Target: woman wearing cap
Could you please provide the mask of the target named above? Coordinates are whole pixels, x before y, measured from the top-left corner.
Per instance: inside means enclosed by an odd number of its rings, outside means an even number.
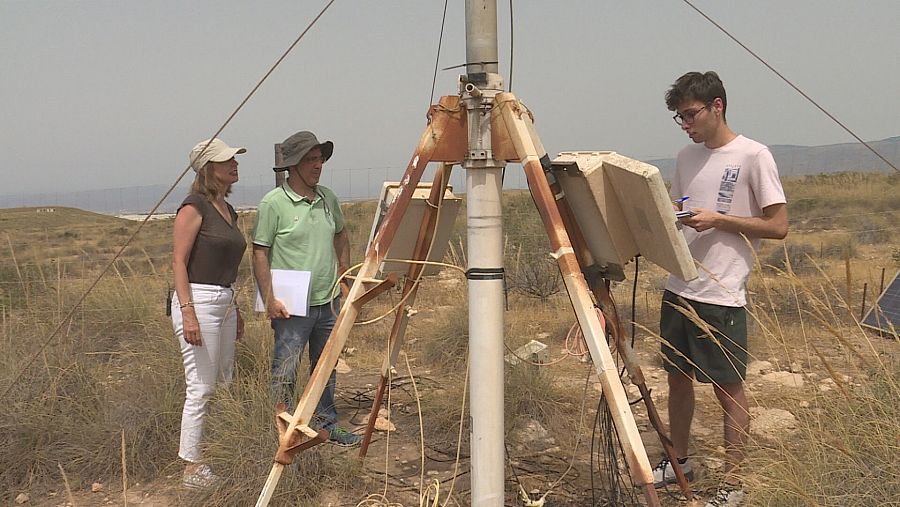
[[[199,142],[190,153],[191,167],[197,172],[189,195],[181,204],[174,222],[173,268],[175,284],[175,296],[172,303],[172,316],[174,331],[180,343],[186,379],[186,396],[182,417],[179,456],[187,462],[183,480],[185,486],[195,488],[210,486],[217,478],[201,459],[200,443],[208,402],[218,383],[228,383],[232,379],[235,342],[243,335],[243,321],[234,300],[233,284],[246,246],[245,238],[237,226],[237,214],[225,200],[238,178],[238,164],[234,156],[246,152],[245,148],[232,148],[217,138]]]

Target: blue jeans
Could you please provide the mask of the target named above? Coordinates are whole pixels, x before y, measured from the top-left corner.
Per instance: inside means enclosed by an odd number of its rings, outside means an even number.
[[[277,401],[284,401],[289,411],[293,410],[295,397],[294,393],[298,366],[304,349],[309,342],[310,372],[314,370],[335,324],[336,319],[330,304],[310,306],[307,317],[292,316],[287,319],[272,319],[271,324],[274,331],[275,339],[271,378],[271,387],[273,398]],[[314,427],[330,430],[337,423],[337,413],[334,402],[336,373],[333,370],[315,410]],[[334,313],[340,313],[340,298],[334,300]]]

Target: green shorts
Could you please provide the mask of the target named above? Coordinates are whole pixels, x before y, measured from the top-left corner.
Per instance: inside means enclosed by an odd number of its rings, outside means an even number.
[[[747,321],[745,308],[722,306],[694,301],[680,297],[669,291],[664,291],[660,319],[661,350],[664,356],[664,367],[668,373],[682,372],[703,383],[733,384],[742,382],[746,378],[747,348]],[[706,326],[699,326],[687,316],[676,310],[676,306],[695,310]]]

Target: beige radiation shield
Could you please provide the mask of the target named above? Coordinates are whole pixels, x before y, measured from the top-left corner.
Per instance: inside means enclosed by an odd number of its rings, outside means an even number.
[[[693,280],[698,274],[662,178],[657,167],[618,154],[612,151],[574,151],[561,153],[552,163],[552,169],[571,207],[576,221],[583,232],[591,257],[589,264],[599,267],[609,279],[624,280],[624,266],[636,256],[640,255],[683,280]]]
[[[387,259],[408,259],[412,258],[425,210],[429,205],[428,200],[432,184],[428,182],[417,184],[407,211],[387,252],[383,252]],[[442,261],[447,249],[449,239],[462,199],[454,194],[449,186],[444,193],[443,199],[439,209],[438,220],[427,261],[436,262]],[[400,193],[401,182],[384,182],[369,237],[369,246],[375,237],[390,207]],[[405,273],[408,267],[405,263],[387,261],[381,264],[379,272],[384,273],[394,272]],[[429,265],[424,268],[423,275],[434,275],[441,269],[437,266]]]

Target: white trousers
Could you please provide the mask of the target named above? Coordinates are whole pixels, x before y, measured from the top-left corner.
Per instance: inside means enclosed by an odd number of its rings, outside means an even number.
[[[232,380],[237,326],[237,320],[233,302],[234,296],[232,289],[214,285],[190,283],[193,306],[200,328],[202,345],[197,346],[187,343],[184,338],[182,314],[177,294],[173,298],[172,307],[173,328],[182,352],[186,384],[186,393],[182,416],[179,455],[183,459],[190,462],[201,462],[200,443],[208,402],[218,383],[228,383]]]

